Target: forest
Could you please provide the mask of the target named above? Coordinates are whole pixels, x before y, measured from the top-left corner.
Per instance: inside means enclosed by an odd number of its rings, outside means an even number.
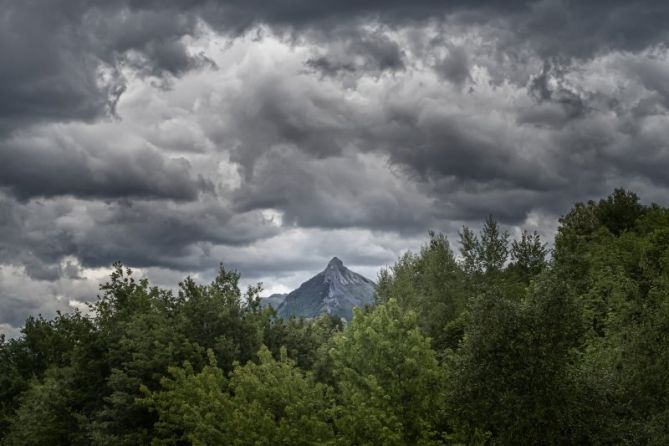
[[[491,215],[477,232],[464,226],[453,244],[442,234],[431,232],[420,252],[407,253],[378,275],[377,305],[356,310],[351,324],[325,315],[311,320],[278,318],[273,309],[259,307],[260,286],[240,290],[240,274],[222,267],[212,284],[200,284],[186,277],[176,292],[155,287],[118,263],[88,312],[63,313],[51,320],[30,316],[17,339],[0,338],[0,445],[389,445],[665,445],[669,443],[669,208],[641,202],[637,194],[618,188],[602,200],[577,203],[560,220],[554,241],[542,240],[537,233],[525,232],[514,240]]]

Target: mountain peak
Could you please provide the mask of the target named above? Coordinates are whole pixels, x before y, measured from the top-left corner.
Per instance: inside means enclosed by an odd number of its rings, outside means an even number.
[[[351,320],[353,307],[360,307],[373,304],[376,286],[372,281],[346,268],[339,258],[333,257],[328,263],[324,271],[320,272],[287,295],[277,310],[280,317],[301,316],[309,318],[325,313]]]
[[[337,268],[341,268],[344,266],[342,261],[337,257],[335,255],[329,262],[327,266],[327,268],[335,267]]]

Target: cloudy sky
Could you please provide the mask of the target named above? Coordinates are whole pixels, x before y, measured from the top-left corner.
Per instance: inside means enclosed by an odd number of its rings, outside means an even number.
[[[669,51],[667,47],[669,4],[664,0],[629,1],[375,0],[0,0],[0,331],[12,335],[30,313],[52,316],[56,310],[76,307],[93,299],[112,262],[120,260],[160,285],[173,286],[188,274],[207,281],[221,261],[242,273],[246,283],[263,281],[268,292],[289,290],[319,270],[335,255],[370,278],[405,250],[418,248],[430,228],[454,235],[463,224],[475,226],[491,212],[513,232],[525,227],[552,236],[556,220],[574,201],[602,197],[618,186],[630,187],[646,201],[669,203]]]

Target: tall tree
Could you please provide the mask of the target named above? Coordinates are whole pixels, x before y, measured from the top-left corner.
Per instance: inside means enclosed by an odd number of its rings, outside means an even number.
[[[569,435],[569,402],[572,395],[569,378],[569,372],[581,334],[581,325],[577,306],[569,289],[547,278],[525,299],[508,298],[494,289],[487,291],[488,295],[482,295],[473,300],[471,312],[462,347],[453,356],[448,380],[449,406],[459,421],[459,426],[473,436],[483,431],[491,433],[494,444],[568,444],[573,440]]]
[[[171,378],[162,379],[163,390],[156,392],[145,391],[149,396],[142,402],[158,413],[156,445],[170,445],[185,441],[195,445],[221,444],[241,446],[250,445],[281,446],[331,444],[334,440],[332,428],[328,422],[329,398],[326,386],[314,381],[311,375],[303,372],[287,357],[284,349],[281,359],[275,360],[269,350],[264,347],[258,352],[259,364],[251,362],[243,366],[237,364],[228,380],[215,363],[214,354],[210,355],[210,364],[197,374],[187,362],[183,368],[170,368]]]
[[[524,282],[528,283],[531,278],[536,276],[546,268],[548,251],[546,244],[542,243],[540,235],[536,231],[530,234],[529,232],[523,230],[520,240],[513,240],[510,251],[511,257],[511,263],[510,268],[517,273]]]
[[[402,311],[396,300],[392,299],[368,314],[356,309],[354,319],[346,331],[335,338],[331,353],[339,401],[335,424],[345,444],[372,445],[402,445],[417,444],[424,445],[441,444],[440,433],[437,428],[443,420],[443,375],[434,351],[430,347],[430,340],[423,335],[418,327],[415,313]]]
[[[428,243],[422,247],[418,254],[406,253],[389,269],[380,271],[377,291],[380,303],[394,299],[403,310],[416,312],[417,323],[425,334],[431,338],[435,349],[440,350],[446,347],[456,347],[462,333],[460,317],[465,305],[464,275],[454,256],[447,239],[444,235],[430,232]]]

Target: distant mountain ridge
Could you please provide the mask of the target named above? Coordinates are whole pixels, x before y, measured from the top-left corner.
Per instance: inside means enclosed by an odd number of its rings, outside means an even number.
[[[302,284],[297,289],[286,295],[276,309],[279,316],[286,318],[293,316],[310,318],[323,314],[329,314],[343,318],[350,321],[352,317],[352,308],[357,307],[362,307],[373,304],[376,291],[375,283],[361,275],[352,271],[346,267],[340,259],[333,257],[324,270]],[[280,298],[276,294],[266,299],[273,299],[271,304],[268,300],[267,305],[272,305]]]
[[[275,293],[271,295],[260,299],[260,306],[263,308],[270,306],[276,309],[284,300],[287,294],[283,293]]]

